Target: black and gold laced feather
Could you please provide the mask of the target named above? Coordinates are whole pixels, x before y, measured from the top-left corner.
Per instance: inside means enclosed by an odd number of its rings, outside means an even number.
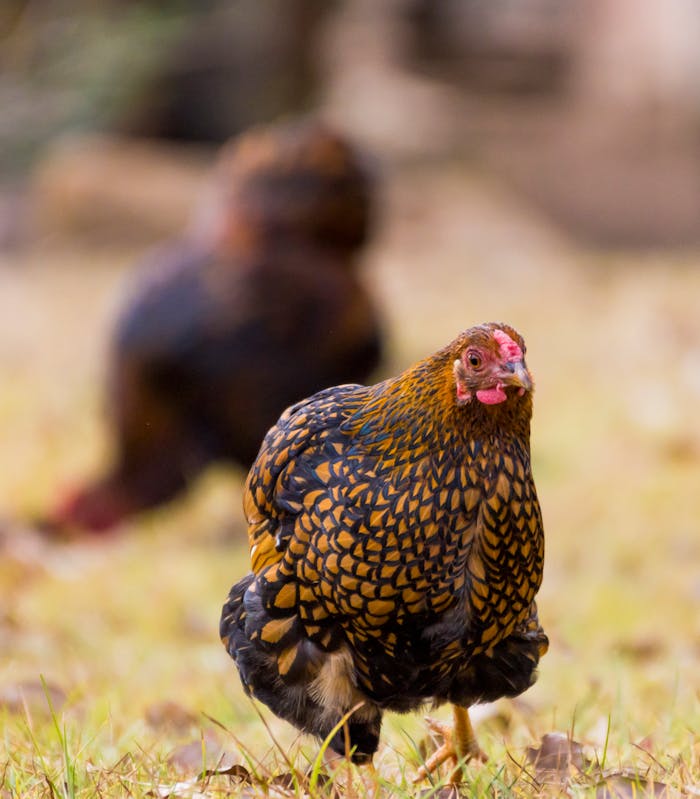
[[[494,326],[470,329],[446,348],[393,379],[370,387],[350,385],[328,389],[288,409],[268,434],[246,484],[244,507],[248,523],[253,575],[248,591],[261,603],[264,612],[244,616],[248,640],[275,655],[280,678],[294,682],[317,674],[319,653],[350,647],[359,688],[379,705],[401,709],[416,705],[418,700],[453,698],[459,681],[466,696],[478,698],[479,660],[501,652],[510,636],[533,642],[534,664],[547,645],[537,619],[534,598],[541,582],[544,544],[540,511],[530,467],[529,426],[532,407],[530,394],[512,396],[500,406],[455,403],[452,364],[469,339],[487,341]],[[237,610],[221,621],[223,631]]]

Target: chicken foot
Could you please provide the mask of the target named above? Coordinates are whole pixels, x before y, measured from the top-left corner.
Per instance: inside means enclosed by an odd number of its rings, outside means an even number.
[[[455,784],[462,781],[462,764],[468,760],[475,759],[485,763],[489,757],[480,749],[466,708],[453,704],[454,726],[446,724],[430,718],[426,719],[428,726],[443,737],[444,744],[419,768],[413,782],[417,783],[432,773],[443,763],[449,760],[453,762],[455,767],[450,776],[450,783]]]

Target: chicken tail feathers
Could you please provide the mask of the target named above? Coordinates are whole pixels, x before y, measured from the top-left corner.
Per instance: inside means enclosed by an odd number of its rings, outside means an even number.
[[[233,635],[236,629],[244,624],[245,615],[243,603],[245,593],[253,581],[254,575],[250,573],[232,587],[222,610],[219,629],[221,640],[230,656],[235,660],[235,653]]]
[[[381,723],[381,710],[355,690],[351,676],[352,662],[346,649],[326,653],[305,636],[296,615],[276,618],[269,616],[259,595],[255,574],[250,574],[233,586],[223,607],[220,625],[220,636],[226,649],[236,664],[246,693],[268,706],[275,714],[291,723],[299,729],[323,739],[327,737],[346,712],[355,706],[360,706],[346,724],[330,741],[330,748],[341,755],[349,754],[355,763],[368,762],[377,748]]]

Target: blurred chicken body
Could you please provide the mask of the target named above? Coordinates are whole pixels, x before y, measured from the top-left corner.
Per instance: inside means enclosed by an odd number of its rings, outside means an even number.
[[[535,598],[542,577],[544,542],[540,511],[530,468],[529,428],[532,409],[532,385],[520,336],[505,324],[488,324],[469,329],[448,346],[394,378],[373,386],[342,385],[321,392],[289,408],[267,435],[247,481],[243,507],[249,526],[252,572],[232,588],[221,618],[221,636],[247,691],[303,731],[325,738],[352,707],[362,704],[330,742],[331,748],[359,763],[370,761],[378,743],[383,711],[409,712],[428,702],[455,705],[456,731],[427,770],[449,756],[455,761],[480,754],[466,711],[471,704],[519,694],[531,685],[548,641],[538,621]]]
[[[108,389],[116,452],[113,468],[101,479],[64,501],[55,515],[55,522],[97,530],[109,527],[131,513],[162,503],[177,494],[211,461],[222,458],[250,467],[266,431],[287,405],[336,382],[364,380],[379,362],[381,337],[377,314],[356,273],[358,253],[370,233],[372,213],[372,184],[359,155],[343,139],[317,122],[299,122],[253,131],[223,150],[212,195],[189,235],[155,253],[139,271],[113,336]]]

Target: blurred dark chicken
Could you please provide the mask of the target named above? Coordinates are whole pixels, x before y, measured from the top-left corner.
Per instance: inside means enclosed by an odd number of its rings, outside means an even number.
[[[233,586],[221,617],[221,639],[238,666],[244,689],[301,730],[325,739],[346,713],[361,705],[330,741],[330,748],[360,763],[370,761],[377,747],[383,711],[409,712],[428,702],[454,704],[455,731],[445,730],[445,744],[418,774],[420,778],[449,758],[456,764],[481,755],[466,711],[472,704],[520,694],[535,682],[537,665],[549,642],[538,621],[535,599],[542,577],[544,542],[540,511],[530,467],[531,377],[524,361],[525,345],[517,332],[505,324],[486,324],[469,329],[443,349],[394,378],[372,386],[344,385],[325,390],[289,408],[267,435],[247,481],[243,507],[249,527],[252,573]]]
[[[106,529],[130,514],[174,498],[209,463],[220,458],[251,466],[264,434],[287,405],[331,384],[365,379],[378,363],[381,341],[376,313],[356,274],[359,251],[369,236],[373,214],[373,184],[359,154],[344,139],[319,122],[302,121],[252,131],[224,149],[215,176],[217,180],[204,211],[188,236],[155,253],[141,268],[113,335],[108,388],[116,450],[114,465],[103,478],[63,500],[51,519],[54,525]]]

